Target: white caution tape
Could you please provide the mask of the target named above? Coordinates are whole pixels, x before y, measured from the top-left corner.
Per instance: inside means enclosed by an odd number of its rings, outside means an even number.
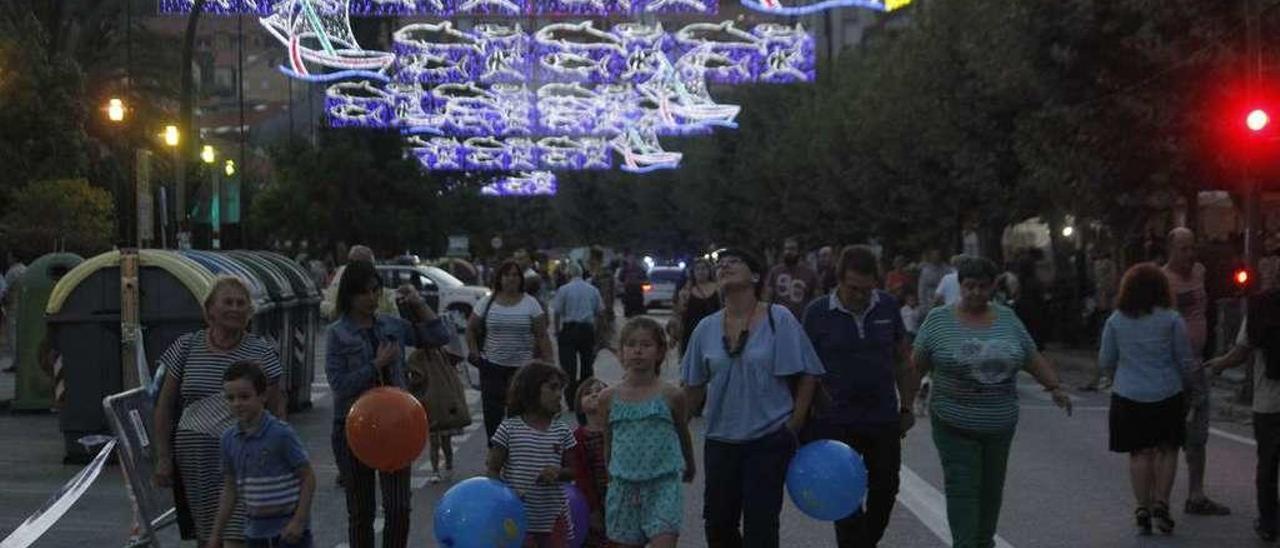
[[[91,463],[70,480],[39,509],[14,530],[7,538],[0,542],[0,548],[26,548],[31,545],[52,527],[94,483],[105,465],[117,442],[112,438],[101,450]]]

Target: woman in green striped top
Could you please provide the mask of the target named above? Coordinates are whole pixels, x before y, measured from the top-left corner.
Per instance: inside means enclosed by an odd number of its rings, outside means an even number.
[[[998,270],[991,260],[969,257],[956,268],[963,295],[959,302],[930,311],[915,340],[913,359],[918,376],[933,372],[930,404],[932,432],[944,471],[948,518],[955,548],[984,548],[994,546],[1008,455],[1018,417],[1016,376],[1019,370],[1026,370],[1052,394],[1053,401],[1070,415],[1071,403],[1050,363],[1037,350],[1034,342],[1012,309],[990,302]]]

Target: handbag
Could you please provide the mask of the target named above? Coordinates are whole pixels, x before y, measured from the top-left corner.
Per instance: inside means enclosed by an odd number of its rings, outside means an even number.
[[[406,373],[410,392],[428,412],[429,427],[432,431],[461,429],[471,425],[472,421],[462,381],[459,377],[459,371],[440,348],[420,348],[411,353]]]

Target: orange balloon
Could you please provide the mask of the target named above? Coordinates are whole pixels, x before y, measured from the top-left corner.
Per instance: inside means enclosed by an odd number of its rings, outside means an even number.
[[[428,420],[427,413],[417,399],[402,389],[391,387],[378,387],[369,390],[359,397],[350,410],[344,426],[348,444],[354,456],[369,467],[382,471],[391,472],[402,469],[413,463],[422,451],[428,438]]]

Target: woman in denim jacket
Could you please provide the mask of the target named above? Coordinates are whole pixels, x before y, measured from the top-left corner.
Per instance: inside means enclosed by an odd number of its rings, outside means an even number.
[[[378,298],[382,289],[382,280],[372,263],[352,262],[347,267],[340,284],[337,299],[338,320],[328,327],[325,371],[335,400],[332,442],[345,483],[348,514],[348,544],[354,548],[374,547],[375,482],[381,483],[386,524],[383,534],[383,547],[402,547],[407,545],[410,509],[410,467],[390,473],[376,471],[352,457],[345,435],[345,422],[350,407],[365,391],[378,386],[406,387],[404,347],[439,347],[449,342],[449,333],[443,323],[412,288],[406,285],[397,290],[397,300],[407,306],[412,322],[378,313]]]

